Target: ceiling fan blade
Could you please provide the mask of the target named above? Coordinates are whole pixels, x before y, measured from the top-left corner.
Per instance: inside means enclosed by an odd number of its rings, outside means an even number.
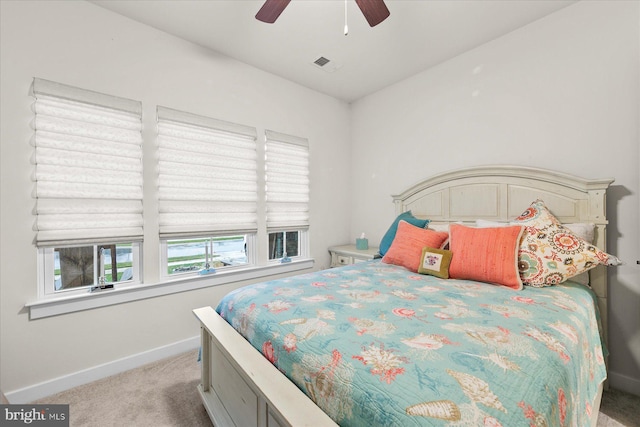
[[[290,0],[266,0],[262,7],[258,12],[255,17],[259,20],[266,23],[274,23],[286,7],[290,2]]]
[[[386,19],[390,14],[390,13],[383,0],[355,0],[370,26],[373,27],[377,25]]]

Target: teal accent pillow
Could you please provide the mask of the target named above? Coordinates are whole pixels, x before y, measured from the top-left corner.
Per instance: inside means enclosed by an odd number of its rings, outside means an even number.
[[[396,218],[387,231],[383,237],[380,243],[379,248],[380,255],[384,256],[390,247],[395,237],[397,230],[399,222],[403,220],[415,226],[422,228],[426,228],[430,220],[426,219],[426,220],[415,218],[411,212],[412,211],[406,211],[401,214]]]

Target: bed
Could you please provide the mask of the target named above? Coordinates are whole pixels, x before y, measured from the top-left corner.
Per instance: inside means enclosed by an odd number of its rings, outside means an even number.
[[[225,296],[216,309],[207,306],[193,311],[201,323],[202,355],[202,380],[197,389],[215,426],[350,426],[363,425],[436,426],[595,425],[606,373],[607,270],[602,264],[589,271],[588,286],[570,280],[556,286],[539,288],[526,285],[521,291],[477,280],[447,279],[428,274],[420,274],[382,259],[244,287]],[[438,174],[393,197],[397,215],[410,212],[417,218],[428,218],[433,229],[451,226],[451,245],[456,227],[476,232],[464,224],[477,226],[479,221],[506,223],[522,216],[533,200],[541,200],[562,224],[594,224],[593,245],[606,251],[606,190],[613,179],[589,180],[543,169],[509,166],[485,166]]]

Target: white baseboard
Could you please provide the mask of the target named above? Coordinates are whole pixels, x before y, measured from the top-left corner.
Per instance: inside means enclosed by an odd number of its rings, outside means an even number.
[[[609,378],[609,384],[611,388],[629,393],[640,396],[640,380],[610,371],[608,374]]]
[[[200,337],[196,336],[191,338],[112,361],[34,385],[5,393],[7,400],[12,404],[26,404],[34,401],[78,386],[104,378],[169,357],[177,355],[197,348],[200,344]]]

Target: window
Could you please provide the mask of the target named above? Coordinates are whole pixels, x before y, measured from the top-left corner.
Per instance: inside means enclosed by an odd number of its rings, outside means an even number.
[[[307,231],[309,226],[309,153],[308,140],[301,138],[267,130],[266,134],[265,155],[265,167],[267,226],[269,241],[269,260],[281,259],[284,263],[292,257],[308,257]]]
[[[158,216],[149,220],[159,234],[160,286],[135,286],[142,283],[143,219],[142,107],[140,102],[35,78],[30,93],[34,98],[33,174],[35,183],[34,231],[38,257],[38,300],[28,303],[32,319],[239,280],[254,280],[269,274],[298,271],[314,266],[308,250],[309,204],[309,146],[306,139],[270,131],[265,132],[264,154],[257,146],[256,128],[157,106],[157,156],[146,156],[145,163],[157,168],[157,187],[144,189],[153,198],[157,198]],[[214,271],[223,273],[204,281],[176,280]],[[92,298],[89,290],[116,288],[98,298]],[[264,188],[259,173],[264,172]]]
[[[162,107],[157,108],[159,156],[159,228],[163,258],[161,275],[166,276],[188,273],[194,274],[206,268],[207,258],[211,268],[239,267],[254,264],[253,243],[257,230],[257,204],[258,200],[257,171],[256,130],[250,127]]]
[[[167,262],[165,264],[167,268],[166,275],[175,275],[198,272],[208,269],[220,269],[245,266],[249,264],[249,260],[247,256],[247,235],[231,235],[227,236],[215,236],[198,238],[170,239],[165,240]]]
[[[44,295],[53,295],[82,290],[83,292],[95,290],[101,286],[117,284],[118,283],[127,284],[134,283],[134,278],[139,277],[138,266],[135,260],[139,259],[140,247],[138,243],[116,243],[107,244],[50,248],[41,249],[45,267],[44,271],[43,290]]]
[[[36,242],[43,270],[40,276],[42,293],[47,295],[62,291],[83,291],[97,283],[101,276],[105,281],[139,283],[139,244],[143,236],[142,199],[142,143],[141,102],[116,97],[35,78],[30,91],[35,98],[35,135],[31,142],[35,146],[34,167],[36,207],[35,212]],[[128,267],[118,261],[119,253],[128,252]],[[107,275],[103,269],[105,258],[108,264]]]
[[[275,232],[269,233],[269,259],[271,260],[289,257],[296,257],[300,255],[300,231],[283,231],[281,232]]]
[[[162,286],[135,286],[143,283],[142,255],[143,247],[143,185],[142,106],[140,102],[35,78],[29,94],[35,98],[33,128],[34,219],[35,242],[38,256],[38,300],[27,303],[32,319],[237,281],[258,279],[267,275],[311,268],[314,262],[309,256],[309,147],[306,139],[266,130],[264,152],[256,143],[256,128],[157,106],[157,155],[145,156],[145,164],[157,169],[157,186],[144,188],[153,202],[157,199],[158,215],[147,220],[159,234],[160,250],[149,248],[151,257],[159,252],[160,280]],[[205,280],[172,280],[193,277],[212,271],[224,273]],[[95,299],[89,291],[98,289],[116,289]],[[264,172],[265,187],[258,173]]]

